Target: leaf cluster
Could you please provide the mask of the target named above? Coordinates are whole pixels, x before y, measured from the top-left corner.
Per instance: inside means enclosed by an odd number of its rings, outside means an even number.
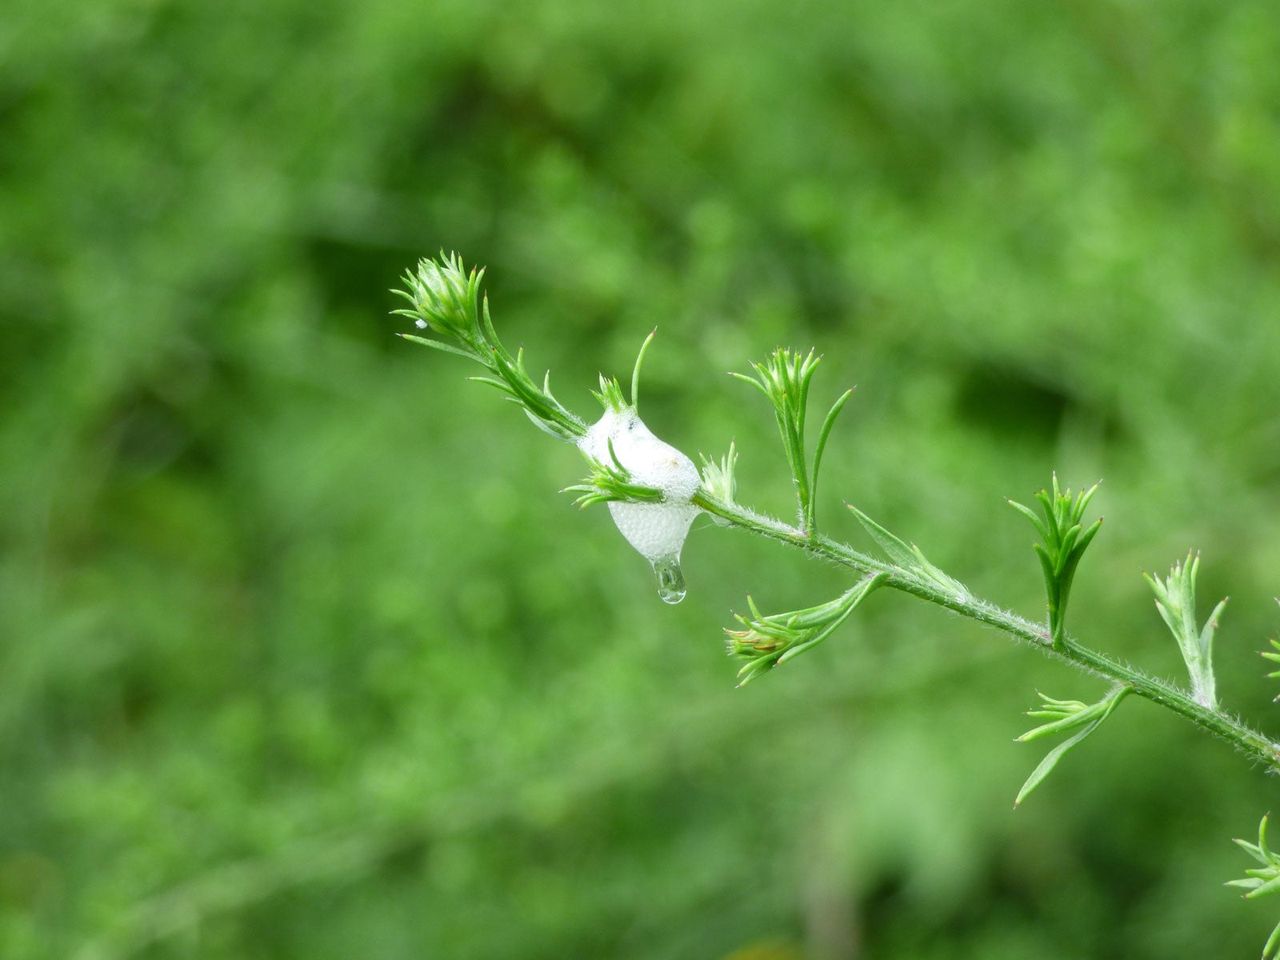
[[[1261,651],[1260,654],[1263,658],[1273,663],[1280,663],[1280,640],[1272,638],[1268,641],[1272,649]],[[1280,679],[1280,670],[1276,670],[1266,674],[1267,678],[1272,679]],[[1274,698],[1276,702],[1280,702],[1280,693]]]
[[[737,491],[736,466],[738,455],[735,443],[731,441],[728,451],[719,461],[700,454],[702,462],[700,473],[703,489],[707,494],[725,505],[734,505]],[[722,524],[726,521],[713,516],[715,521]]]
[[[552,394],[547,371],[540,385],[532,379],[525,368],[522,347],[513,357],[503,345],[492,323],[487,298],[480,290],[485,270],[473,268],[468,271],[457,253],[444,254],[443,250],[437,259],[424,258],[402,277],[404,288],[391,291],[409,302],[409,307],[397,309],[393,313],[413,320],[418,329],[435,333],[440,339],[405,333],[399,335],[406,340],[481,363],[492,375],[471,378],[497,388],[509,400],[521,406],[533,422],[545,431],[561,439],[572,441],[584,434],[587,428],[582,420],[566,409]]]
[[[1268,815],[1264,815],[1259,823],[1257,844],[1237,838],[1233,841],[1261,866],[1244,870],[1246,877],[1226,882],[1228,886],[1246,890],[1245,898],[1252,899],[1280,892],[1280,854],[1269,849],[1267,842]],[[1268,960],[1280,954],[1280,924],[1278,924],[1267,940],[1262,952],[1262,960]]]
[[[1040,562],[1046,590],[1050,633],[1054,645],[1060,647],[1065,641],[1065,614],[1074,577],[1082,556],[1102,525],[1101,517],[1087,527],[1083,526],[1083,515],[1098,488],[1097,484],[1075,496],[1061,489],[1055,472],[1050,490],[1041,490],[1035,496],[1044,517],[1019,502],[1009,500],[1010,505],[1028,518],[1042,539],[1032,546]]]
[[[809,390],[812,378],[821,358],[811,350],[806,354],[779,347],[764,362],[752,362],[753,376],[737,373],[730,375],[759,389],[772,405],[796,494],[801,529],[809,533],[815,529],[817,480],[826,443],[839,413],[853,392],[851,388],[839,396],[826,415],[819,431],[811,467],[806,456],[805,431]]]
[[[1019,790],[1014,805],[1019,806],[1054,769],[1063,756],[1089,736],[1109,717],[1119,703],[1132,690],[1128,686],[1118,685],[1103,699],[1091,705],[1077,700],[1058,700],[1038,692],[1042,705],[1026,712],[1028,717],[1047,721],[1017,737],[1017,742],[1029,742],[1043,737],[1069,733],[1074,734],[1053,748],[1035,768]]]
[[[1213,641],[1221,615],[1228,601],[1225,597],[1215,607],[1203,627],[1197,626],[1196,609],[1196,583],[1199,567],[1199,555],[1189,553],[1185,562],[1175,563],[1167,577],[1145,575],[1155,595],[1157,609],[1177,643],[1187,668],[1196,701],[1211,709],[1216,707],[1215,677],[1212,662]]]
[[[864,578],[839,597],[820,605],[800,610],[770,615],[762,614],[752,598],[748,596],[749,616],[734,615],[743,629],[725,629],[729,654],[744,661],[738,674],[740,686],[775,667],[816,646],[828,638],[847,618],[887,577],[885,573],[877,573]]]

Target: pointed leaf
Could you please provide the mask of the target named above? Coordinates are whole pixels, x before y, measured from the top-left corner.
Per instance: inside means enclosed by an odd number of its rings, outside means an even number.
[[[1020,805],[1040,784],[1053,770],[1064,755],[1091,734],[1101,721],[1096,721],[1067,740],[1057,745],[1044,757],[1024,783],[1019,791],[1015,800],[1015,807]]]
[[[852,504],[845,504],[894,564],[905,571],[929,581],[943,590],[956,595],[965,595],[969,592],[964,585],[932,564],[916,546],[907,543],[876,522]]]

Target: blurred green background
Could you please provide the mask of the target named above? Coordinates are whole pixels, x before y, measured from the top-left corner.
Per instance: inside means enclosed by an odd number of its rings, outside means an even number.
[[[390,287],[417,257],[446,247],[487,265],[498,326],[584,415],[597,370],[625,375],[644,333],[659,325],[644,387],[648,423],[681,449],[718,454],[737,438],[743,503],[787,512],[786,470],[762,398],[723,375],[781,344],[822,350],[817,402],[859,385],[828,452],[822,507],[831,530],[859,539],[838,505],[847,498],[913,541],[980,593],[1034,617],[1043,607],[1028,530],[1001,498],[1029,496],[1055,469],[1073,486],[1106,477],[1097,503],[1108,522],[1078,580],[1071,625],[1091,643],[1171,678],[1183,669],[1139,575],[1202,548],[1202,602],[1233,595],[1218,641],[1220,694],[1247,718],[1280,730],[1257,651],[1276,628],[1280,567],[1280,25],[1273,0],[833,2],[537,3],[286,0],[222,4],[48,0],[7,11],[0,23],[0,950],[3,958],[730,958],[740,960],[1254,957],[1278,910],[1221,887],[1247,864],[1228,838],[1249,835],[1277,789],[1228,750],[1146,703],[1133,699],[1018,812],[1010,801],[1044,748],[1013,744],[1035,692],[1092,699],[1104,686],[907,597],[878,595],[825,647],[739,691],[719,633],[749,592],[771,610],[829,599],[848,578],[776,546],[699,523],[685,549],[689,599],[670,609],[600,508],[579,514],[557,490],[582,476],[580,459],[466,377],[467,365],[396,340]]]

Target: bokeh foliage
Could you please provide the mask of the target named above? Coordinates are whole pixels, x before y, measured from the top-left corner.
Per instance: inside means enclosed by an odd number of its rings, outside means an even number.
[[[908,599],[877,595],[821,650],[736,692],[719,631],[746,591],[775,609],[820,603],[849,586],[836,571],[706,526],[685,547],[690,599],[668,609],[603,512],[579,514],[557,493],[583,466],[445,358],[394,340],[390,285],[420,256],[447,246],[489,266],[494,315],[506,339],[555,370],[558,396],[587,413],[597,369],[624,376],[645,332],[661,327],[646,367],[646,420],[664,440],[717,455],[737,438],[742,502],[787,513],[790,493],[766,408],[726,376],[781,343],[825,352],[815,403],[859,384],[827,451],[821,513],[837,524],[841,497],[891,524],[978,592],[1030,613],[1043,601],[1025,529],[1000,498],[1030,496],[1055,468],[1074,487],[1107,478],[1094,503],[1108,518],[1075,582],[1071,629],[1104,648],[1176,677],[1181,667],[1140,576],[1200,547],[1204,595],[1234,597],[1217,642],[1220,698],[1252,719],[1280,730],[1256,653],[1274,627],[1280,572],[1280,27],[1272,0],[837,3],[315,2],[46,1],[0,18],[0,926],[0,956],[18,958],[731,957],[735,960],[1251,956],[1275,918],[1219,886],[1240,867],[1228,837],[1248,835],[1277,788],[1186,726],[1132,700],[1015,814],[1010,801],[1038,754],[1014,743],[1033,689],[1091,701],[1102,687]]]

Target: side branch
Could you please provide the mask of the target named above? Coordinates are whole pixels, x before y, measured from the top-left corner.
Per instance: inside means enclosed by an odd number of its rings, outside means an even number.
[[[732,504],[723,503],[701,490],[692,501],[699,507],[730,525],[804,550],[867,575],[882,575],[881,584],[943,607],[1036,646],[1048,654],[1094,674],[1127,686],[1133,693],[1174,712],[1227,742],[1269,772],[1280,773],[1280,744],[1221,711],[1205,707],[1174,686],[1091,649],[1068,635],[1055,647],[1051,633],[1045,627],[966,594],[944,590],[895,565],[873,558],[823,534],[807,534],[800,529]]]

